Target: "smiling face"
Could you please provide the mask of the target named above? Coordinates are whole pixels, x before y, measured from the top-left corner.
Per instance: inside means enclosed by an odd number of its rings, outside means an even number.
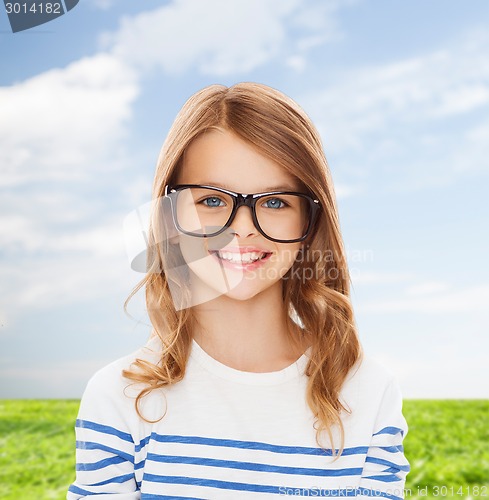
[[[292,266],[301,247],[301,242],[291,243],[276,243],[263,236],[254,225],[250,208],[241,205],[229,229],[215,237],[203,238],[180,234],[178,240],[182,254],[190,270],[194,305],[222,295],[239,300],[247,300],[272,287],[277,287],[281,292],[282,278]],[[263,155],[251,145],[231,132],[223,130],[211,130],[194,140],[185,152],[182,167],[174,184],[197,184],[214,186],[241,193],[259,193],[271,191],[299,191],[299,183],[277,163]],[[215,199],[206,202],[206,210],[223,205]],[[269,210],[274,207],[275,200],[268,200],[266,205]],[[263,258],[252,263],[258,256]],[[219,254],[212,250],[220,250]]]

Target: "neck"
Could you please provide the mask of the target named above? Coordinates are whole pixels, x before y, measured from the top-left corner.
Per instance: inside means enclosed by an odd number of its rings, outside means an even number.
[[[238,370],[256,372],[267,372],[280,370],[295,362],[306,350],[308,343],[301,328],[290,319],[282,298],[282,281],[246,300],[237,300],[223,295],[193,308],[195,321],[194,338],[207,353],[222,363]]]

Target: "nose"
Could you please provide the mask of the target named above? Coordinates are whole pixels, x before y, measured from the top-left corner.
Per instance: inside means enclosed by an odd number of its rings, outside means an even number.
[[[246,237],[257,233],[257,230],[254,224],[252,217],[252,212],[250,207],[244,206],[238,207],[238,209],[233,220],[232,221],[230,226],[238,236],[242,237]]]

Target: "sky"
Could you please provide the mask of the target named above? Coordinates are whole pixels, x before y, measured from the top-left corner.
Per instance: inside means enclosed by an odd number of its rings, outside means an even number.
[[[343,237],[352,277],[351,295],[359,335],[365,351],[396,374],[405,398],[489,398],[489,263],[489,3],[485,0],[409,0],[174,0],[170,1],[82,0],[73,10],[49,23],[13,35],[5,11],[0,11],[0,398],[79,398],[89,378],[100,368],[144,344],[151,330],[141,289],[129,303],[127,316],[123,310],[124,301],[144,275],[131,269],[124,231],[126,216],[151,199],[151,189],[158,153],[177,112],[190,95],[207,85],[255,81],[275,87],[296,100],[318,127],[333,177]]]

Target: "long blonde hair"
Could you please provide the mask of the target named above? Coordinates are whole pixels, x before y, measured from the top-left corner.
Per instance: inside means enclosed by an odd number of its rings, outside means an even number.
[[[162,199],[165,186],[172,183],[177,176],[184,152],[197,136],[216,127],[231,131],[254,146],[260,152],[276,162],[297,179],[320,201],[321,209],[312,232],[301,249],[302,254],[283,278],[283,300],[287,311],[298,318],[312,339],[311,354],[306,370],[308,378],[306,398],[315,418],[316,440],[319,446],[319,434],[325,430],[333,445],[332,427],[338,425],[341,437],[340,456],[344,448],[344,431],[341,419],[341,411],[351,411],[344,407],[339,397],[342,386],[351,368],[361,358],[361,348],[358,338],[350,299],[349,274],[340,228],[333,184],[318,132],[306,114],[294,101],[275,89],[256,83],[241,83],[228,87],[212,84],[191,96],[178,114],[163,145],[158,161],[153,186],[152,200]],[[141,417],[140,407],[141,399],[153,390],[181,381],[184,376],[191,345],[193,326],[196,320],[191,307],[175,310],[165,270],[167,251],[161,244],[162,210],[154,210],[151,215],[148,239],[147,273],[125,301],[124,310],[134,294],[145,285],[147,310],[153,327],[153,334],[161,339],[162,348],[160,361],[156,364],[138,358],[123,374],[127,379],[145,384],[136,399],[136,410]]]

